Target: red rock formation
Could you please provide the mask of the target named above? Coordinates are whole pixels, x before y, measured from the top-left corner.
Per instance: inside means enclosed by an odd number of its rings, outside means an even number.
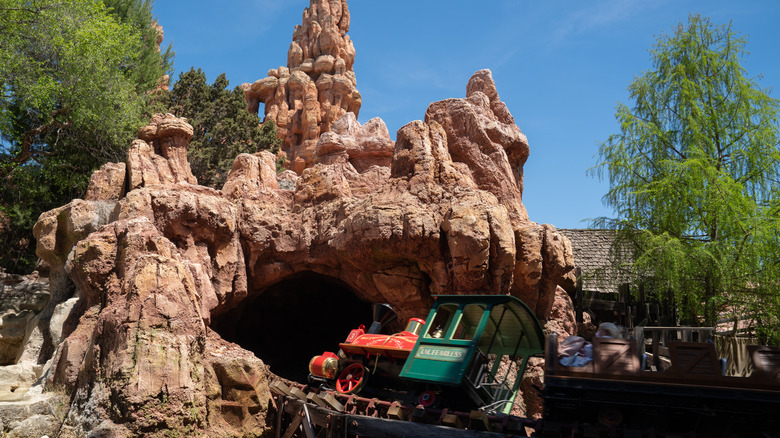
[[[170,114],[157,114],[152,119],[150,123],[140,129],[138,135],[139,139],[132,143],[128,159],[128,167],[130,189],[159,184],[169,184],[181,182],[197,184],[197,180],[192,173],[187,158],[187,149],[193,134],[193,128],[182,118],[178,118]]]
[[[467,84],[466,97],[431,103],[424,118],[401,127],[394,143],[381,119],[357,123],[360,98],[352,69],[355,53],[348,36],[349,14],[345,0],[311,0],[288,52],[288,66],[269,71],[269,77],[244,87],[251,108],[264,101],[266,118],[276,121],[294,170],[276,174],[275,157],[268,152],[238,155],[221,191],[198,186],[185,157],[193,127],[171,115],[155,115],[130,146],[126,163],[109,163],[93,174],[86,197],[42,215],[35,227],[39,255],[60,282],[52,288],[53,306],[66,300],[75,288],[73,311],[49,343],[57,346],[47,380],[73,393],[72,409],[85,415],[69,416],[68,427],[111,434],[160,435],[171,429],[210,436],[260,435],[264,432],[268,395],[266,366],[249,351],[223,340],[212,328],[241,329],[233,316],[293,277],[309,274],[334,281],[363,302],[390,302],[403,318],[426,314],[434,294],[513,294],[527,303],[543,321],[554,315],[562,330],[571,331],[570,311],[557,288],[573,268],[570,244],[553,226],[531,222],[522,203],[523,167],[529,153],[528,141],[501,100],[489,71],[478,71]],[[260,339],[278,334],[260,332],[252,335]]]
[[[254,433],[265,427],[253,414],[267,409],[266,369],[248,351],[233,360],[219,353],[228,345],[209,329],[210,323],[293,275],[310,271],[340,281],[362,301],[391,303],[403,317],[425,314],[432,294],[509,293],[520,297],[545,321],[551,313],[558,285],[572,268],[571,248],[554,227],[530,222],[522,203],[522,164],[528,152],[528,142],[500,101],[489,72],[480,71],[468,82],[468,97],[430,104],[425,120],[412,122],[399,129],[394,145],[379,118],[361,126],[350,112],[333,123],[333,130],[319,136],[312,157],[314,165],[297,176],[290,171],[277,176],[272,154],[239,155],[221,191],[195,185],[185,158],[191,128],[182,119],[157,115],[141,132],[128,153],[126,189],[122,165],[108,165],[93,175],[89,200],[80,200],[42,215],[35,229],[40,257],[55,270],[64,268],[78,290],[80,319],[59,347],[49,379],[61,386],[76,389],[75,407],[107,405],[102,416],[117,424],[133,424],[131,432],[172,428],[213,431],[228,423],[233,434]],[[249,371],[243,374],[229,371],[237,366]]]
[[[475,73],[468,82],[466,99],[449,99],[431,104],[426,113],[426,122],[434,121],[440,124],[447,134],[448,149],[454,161],[465,163],[469,168],[478,187],[494,194],[506,205],[515,224],[529,219],[522,202],[523,180],[523,167],[529,155],[529,147],[526,137],[520,130],[504,103],[500,101],[490,70],[482,70]]]
[[[287,155],[291,168],[299,174],[314,163],[313,155],[320,134],[331,130],[333,123],[346,113],[350,112],[358,116],[362,98],[356,88],[356,79],[353,69],[355,49],[348,35],[350,17],[346,0],[310,0],[310,5],[304,12],[301,26],[296,26],[288,53],[287,67],[269,70],[267,77],[250,84],[243,84],[249,111],[257,113],[261,102],[265,104],[265,120],[273,120],[283,141],[282,149]]]

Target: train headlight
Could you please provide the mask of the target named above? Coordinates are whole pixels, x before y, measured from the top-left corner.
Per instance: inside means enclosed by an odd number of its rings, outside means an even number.
[[[309,370],[312,375],[318,377],[329,379],[335,378],[338,372],[338,358],[334,353],[328,352],[324,352],[323,354],[312,358],[309,364]]]

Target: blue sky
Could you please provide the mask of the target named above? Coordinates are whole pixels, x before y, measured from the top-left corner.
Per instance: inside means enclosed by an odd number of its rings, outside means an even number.
[[[780,25],[780,1],[688,0],[545,0],[484,0],[480,2],[460,0],[349,0],[351,19],[350,36],[356,48],[355,73],[363,101],[359,117],[361,124],[376,116],[384,119],[393,138],[401,125],[423,118],[429,103],[452,97],[464,97],[467,80],[477,69],[490,68],[501,97],[528,138],[532,152],[525,167],[524,201],[532,221],[552,224],[559,228],[585,228],[589,218],[613,215],[600,201],[609,185],[585,174],[595,163],[599,145],[619,129],[614,117],[617,103],[630,104],[626,89],[634,77],[651,68],[649,51],[659,35],[672,33],[672,26],[685,21],[690,13],[698,13],[718,24],[732,23],[733,29],[747,37],[749,54],[742,62],[750,77],[762,76],[758,83],[763,88],[777,88],[780,83]],[[268,70],[286,64],[287,50],[308,0],[193,0],[185,2],[157,0],[154,12],[165,31],[165,45],[171,42],[176,53],[174,78],[193,66],[205,71],[210,82],[224,71],[232,86],[266,77]]]

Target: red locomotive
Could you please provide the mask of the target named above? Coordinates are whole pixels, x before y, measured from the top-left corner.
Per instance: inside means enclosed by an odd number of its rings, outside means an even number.
[[[365,390],[372,392],[374,396],[430,406],[444,399],[449,408],[471,409],[481,407],[508,413],[512,408],[519,384],[529,357],[542,354],[543,334],[540,324],[524,303],[511,296],[437,296],[427,319],[410,318],[404,330],[393,334],[380,334],[382,328],[395,319],[395,314],[388,305],[375,306],[375,321],[367,331],[363,325],[351,331],[337,353],[327,352],[313,358],[309,365],[309,379],[344,394],[355,394]]]

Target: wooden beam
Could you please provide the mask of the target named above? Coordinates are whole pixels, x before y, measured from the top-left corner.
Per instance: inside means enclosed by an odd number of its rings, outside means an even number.
[[[329,407],[327,403],[323,400],[316,394],[313,392],[309,392],[306,397],[307,401],[315,404],[320,407],[326,408]]]
[[[470,412],[469,419],[469,427],[476,430],[489,431],[490,429],[490,423],[487,415],[484,411],[474,410]]]
[[[458,429],[462,429],[463,425],[461,419],[457,415],[448,413],[442,416],[441,423],[446,426],[453,427]]]
[[[321,399],[326,403],[327,403],[330,408],[338,412],[345,412],[345,407],[339,401],[335,399],[332,394],[326,393]]]
[[[292,393],[290,391],[290,387],[280,381],[276,380],[269,385],[269,389],[274,392],[284,395],[288,396],[292,396]]]
[[[299,414],[300,415],[294,415],[291,423],[287,429],[283,437],[281,438],[292,438],[299,426],[300,426],[303,416]]]
[[[307,400],[307,396],[304,392],[299,389],[295,387],[290,388],[291,395],[301,400],[305,401]]]
[[[406,411],[399,405],[394,405],[388,408],[387,414],[390,419],[397,420],[401,420],[405,421],[407,418]]]
[[[348,415],[346,419],[346,436],[365,436],[375,438],[395,438],[399,437],[412,438],[505,438],[507,434],[483,431],[458,429],[445,426],[393,420],[355,415]]]

